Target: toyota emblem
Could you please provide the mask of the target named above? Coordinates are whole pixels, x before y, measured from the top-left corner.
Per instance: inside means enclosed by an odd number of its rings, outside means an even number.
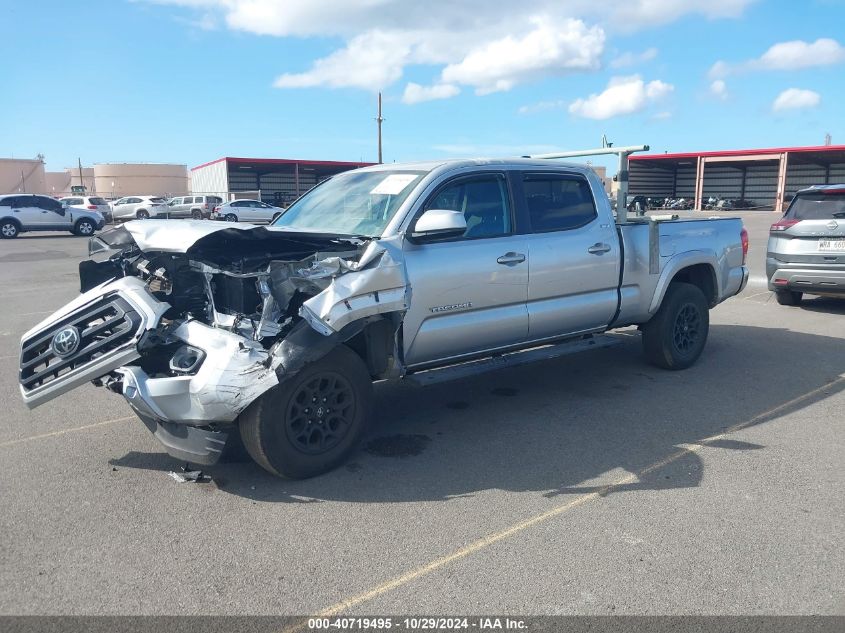
[[[74,353],[78,348],[80,344],[80,335],[78,329],[73,326],[67,326],[57,332],[52,339],[51,346],[55,354],[61,357],[65,357]]]
[[[826,225],[829,230],[835,230],[839,226],[837,222],[835,221],[831,221]]]

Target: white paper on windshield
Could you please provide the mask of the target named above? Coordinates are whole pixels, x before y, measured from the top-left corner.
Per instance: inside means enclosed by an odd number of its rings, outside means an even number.
[[[420,176],[413,174],[391,174],[385,178],[374,188],[370,192],[371,195],[397,195]]]

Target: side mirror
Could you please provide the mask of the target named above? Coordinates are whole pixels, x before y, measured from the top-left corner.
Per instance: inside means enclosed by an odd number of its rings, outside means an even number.
[[[442,209],[430,209],[422,214],[417,220],[411,232],[411,237],[415,240],[423,241],[427,239],[459,236],[464,234],[467,228],[465,216],[462,212],[458,211]]]
[[[61,202],[61,209],[56,211],[59,215],[64,216],[68,208],[68,204],[65,202]]]

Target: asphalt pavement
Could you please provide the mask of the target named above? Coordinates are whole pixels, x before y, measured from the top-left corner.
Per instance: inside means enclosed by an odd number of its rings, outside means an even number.
[[[811,298],[798,308],[778,306],[764,284],[765,243],[772,213],[742,212],[751,236],[751,282],[745,292],[712,310],[710,339],[699,364],[684,372],[665,372],[644,363],[636,330],[620,332],[621,346],[426,387],[397,382],[377,385],[376,417],[366,440],[347,465],[321,477],[294,482],[275,479],[247,460],[208,467],[208,483],[178,483],[167,474],[180,469],[117,396],[87,385],[30,412],[22,405],[16,384],[19,335],[78,293],[77,263],[86,254],[86,240],[63,234],[29,234],[0,243],[0,536],[0,614],[406,614],[845,614],[845,301]]]

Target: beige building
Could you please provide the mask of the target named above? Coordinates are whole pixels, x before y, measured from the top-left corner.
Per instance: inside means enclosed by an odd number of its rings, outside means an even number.
[[[8,193],[36,193],[58,197],[70,195],[74,186],[84,185],[88,193],[108,197],[119,197],[127,195],[177,195],[191,192],[190,179],[186,165],[141,163],[103,163],[81,168],[81,178],[79,167],[69,167],[59,172],[47,172],[41,159],[0,159],[0,195]]]
[[[48,193],[47,180],[43,161],[39,158],[31,159],[0,158],[0,195],[10,193]]]
[[[98,194],[108,197],[120,197],[128,195],[157,195],[170,196],[189,193],[191,189],[187,166],[174,164],[134,163],[103,163],[94,165],[93,170],[94,187]]]

